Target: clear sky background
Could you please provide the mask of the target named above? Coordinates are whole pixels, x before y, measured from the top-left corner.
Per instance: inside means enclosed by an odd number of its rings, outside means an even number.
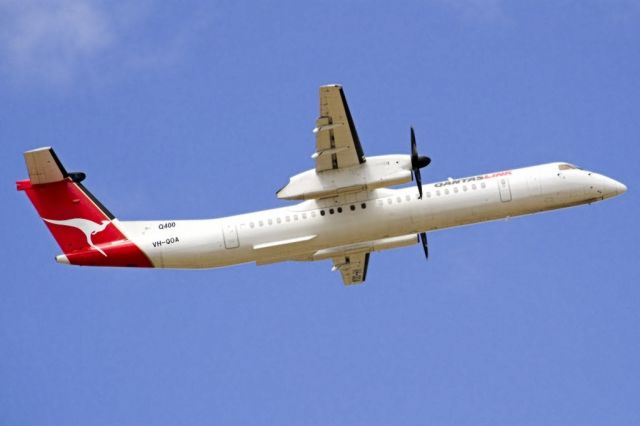
[[[633,0],[542,1],[473,0],[272,2],[100,1],[88,0],[28,1],[0,0],[0,216],[2,223],[0,306],[0,425],[284,424],[595,425],[640,423],[640,280],[638,251],[640,96],[640,2]],[[623,181],[630,189],[623,196],[594,205],[429,234],[431,257],[427,263],[419,246],[372,254],[366,285],[346,289],[329,262],[248,265],[216,270],[186,271],[77,268],[56,264],[52,257],[61,252],[24,195],[15,191],[14,181],[27,177],[22,151],[51,144],[69,170],[87,171],[86,185],[120,219],[208,218],[286,205],[274,195],[290,176],[313,166],[314,121],[318,113],[318,86],[342,82],[366,155],[409,152],[409,125],[415,125],[420,149],[434,160],[422,173],[425,182],[552,161],[568,161]]]

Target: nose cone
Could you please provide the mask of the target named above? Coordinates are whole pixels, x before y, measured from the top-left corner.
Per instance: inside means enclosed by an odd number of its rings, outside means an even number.
[[[604,182],[603,187],[606,198],[615,196],[620,195],[627,191],[627,186],[622,183],[608,177],[604,177]]]
[[[617,191],[618,195],[622,194],[627,191],[627,187],[623,183],[619,182],[616,181],[617,187]]]

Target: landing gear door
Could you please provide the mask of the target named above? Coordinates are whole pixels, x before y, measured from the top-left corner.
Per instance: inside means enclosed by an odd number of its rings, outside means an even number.
[[[233,224],[223,224],[223,233],[225,248],[230,249],[239,247],[239,241],[236,226]]]
[[[500,198],[502,202],[508,202],[512,200],[512,198],[510,186],[508,177],[504,176],[506,177],[501,177],[499,178],[498,187],[499,185]]]

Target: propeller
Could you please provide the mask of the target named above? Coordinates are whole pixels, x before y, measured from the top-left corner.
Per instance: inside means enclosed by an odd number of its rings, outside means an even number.
[[[431,159],[428,157],[419,155],[417,147],[415,132],[412,126],[411,129],[411,161],[412,169],[418,188],[419,194],[419,198],[422,199],[423,192],[422,189],[422,183],[420,169],[426,167],[431,163]],[[419,238],[423,248],[426,260],[428,260],[429,254],[426,232],[419,233]]]
[[[419,232],[419,237],[422,244],[426,259],[428,260],[429,254],[428,246],[427,237],[425,232],[421,232],[420,234]]]
[[[419,194],[419,198],[422,199],[422,183],[421,178],[420,169],[425,167],[429,165],[432,160],[428,157],[419,155],[416,142],[415,133],[413,127],[411,127],[411,161],[412,169],[418,188]],[[422,243],[425,247],[425,253],[427,252],[426,243]],[[426,236],[424,240],[426,242]]]

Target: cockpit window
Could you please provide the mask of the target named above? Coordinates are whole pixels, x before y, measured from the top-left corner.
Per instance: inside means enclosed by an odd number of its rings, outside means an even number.
[[[571,164],[566,163],[564,164],[560,164],[558,167],[559,170],[566,170],[577,169],[579,168]]]

